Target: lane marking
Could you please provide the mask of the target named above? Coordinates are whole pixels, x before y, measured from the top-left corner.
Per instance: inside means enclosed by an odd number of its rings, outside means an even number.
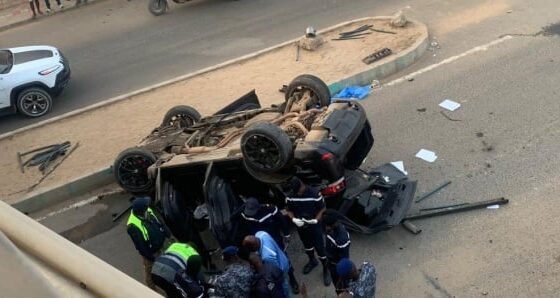
[[[69,210],[75,209],[94,202],[100,199],[100,197],[98,196],[94,196],[94,197],[80,201],[65,207],[56,211],[51,212],[49,213],[45,216],[38,218],[34,219],[38,222],[40,222],[44,220],[53,216],[61,214]]]
[[[479,52],[488,50],[490,47],[495,46],[513,38],[510,34],[483,45],[475,47],[460,54],[447,58],[443,60],[438,63],[430,65],[424,68],[412,73],[408,74],[389,82],[384,85],[387,86],[392,86],[403,82],[408,80],[409,78],[413,78],[419,75],[430,71],[439,67],[453,62],[462,58],[473,54]]]

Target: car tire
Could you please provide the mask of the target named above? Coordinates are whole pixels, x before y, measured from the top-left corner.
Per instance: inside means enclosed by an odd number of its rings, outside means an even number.
[[[52,98],[50,94],[42,88],[38,87],[32,87],[23,90],[19,92],[16,103],[18,111],[22,114],[28,117],[40,117],[44,115],[50,111],[52,107]]]
[[[151,192],[154,185],[154,181],[148,177],[147,168],[155,163],[157,159],[153,153],[143,148],[134,147],[122,151],[115,160],[113,166],[113,173],[118,184],[127,191],[134,194],[143,194]]]
[[[296,103],[300,100],[303,95],[303,91],[310,91],[313,101],[306,106],[306,110],[313,108],[317,108],[324,107],[329,105],[331,100],[331,96],[330,91],[326,83],[319,78],[315,76],[308,74],[303,74],[293,79],[288,86],[285,93],[285,104],[289,101],[290,97],[295,96],[295,100],[294,103]]]
[[[288,135],[278,126],[267,122],[261,122],[255,124],[248,128],[241,138],[241,148],[245,164],[252,170],[265,173],[275,173],[280,171],[286,167],[292,159],[293,155],[293,145]]]
[[[254,178],[259,181],[269,184],[279,184],[285,182],[294,175],[292,174],[284,173],[280,172],[274,173],[267,173],[257,170],[254,169],[246,163],[244,161],[244,165],[247,172],[248,173]]]
[[[168,7],[167,1],[165,0],[149,0],[149,3],[148,8],[151,13],[156,16],[159,16],[165,13]]]
[[[172,126],[180,128],[186,128],[191,126],[197,122],[200,121],[201,117],[200,113],[192,107],[184,105],[179,105],[181,106],[176,106],[170,109],[165,115],[160,126],[161,127],[167,127]]]
[[[162,204],[163,214],[166,224],[175,238],[179,241],[186,242],[193,240],[193,217],[192,211],[188,209],[180,193],[174,189],[172,185],[168,182],[164,182],[160,199]]]

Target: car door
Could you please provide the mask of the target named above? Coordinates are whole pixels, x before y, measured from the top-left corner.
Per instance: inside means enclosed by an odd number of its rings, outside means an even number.
[[[7,76],[6,74],[0,74],[0,108],[5,108],[10,106],[10,100]]]

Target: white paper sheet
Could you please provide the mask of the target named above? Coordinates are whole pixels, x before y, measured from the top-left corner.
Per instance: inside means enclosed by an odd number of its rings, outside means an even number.
[[[437,157],[434,152],[425,149],[421,149],[415,156],[428,162],[434,162],[437,158]]]
[[[461,106],[460,104],[449,99],[445,99],[444,101],[439,104],[439,106],[446,109],[450,111],[454,111],[460,107]]]
[[[486,209],[499,209],[500,206],[498,205],[491,205],[486,207],[488,208]]]
[[[397,169],[403,173],[403,174],[408,175],[407,171],[405,171],[404,166],[404,165],[403,161],[397,161],[389,163],[394,166]]]

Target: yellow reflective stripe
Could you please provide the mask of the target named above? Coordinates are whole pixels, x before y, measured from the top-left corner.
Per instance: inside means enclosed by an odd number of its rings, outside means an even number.
[[[197,255],[199,255],[197,251],[193,248],[187,244],[179,243],[176,242],[169,246],[169,247],[166,251],[166,253],[172,253],[180,257],[186,262],[190,256]]]
[[[132,212],[131,213],[127,222],[127,226],[132,225],[139,229],[141,232],[145,241],[147,241],[149,240],[149,236],[147,230],[144,226],[142,221]]]

